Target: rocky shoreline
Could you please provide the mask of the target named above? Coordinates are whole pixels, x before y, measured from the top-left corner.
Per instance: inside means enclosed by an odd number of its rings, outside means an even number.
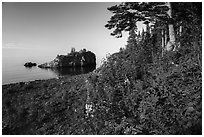
[[[2,123],[2,134],[16,134],[14,135],[23,134],[80,134],[78,133],[85,134],[81,132],[77,132],[76,126],[83,125],[84,122],[79,122],[78,119],[80,117],[86,121],[85,113],[86,97],[87,91],[86,82],[87,78],[93,73],[89,73],[87,74],[78,75],[70,77],[65,77],[67,76],[46,80],[39,80],[28,82],[23,82],[12,84],[3,85],[2,88]],[[77,127],[81,130],[84,129],[81,127]]]
[[[65,55],[58,55],[53,61],[39,65],[38,67],[46,69],[50,69],[54,71],[59,71],[59,75],[65,73],[62,68],[68,68],[69,71],[75,74],[68,76],[62,76],[60,75],[56,78],[49,79],[45,80],[39,80],[24,82],[14,83],[2,85],[2,135],[18,135],[61,134],[97,134],[92,131],[86,131],[88,126],[81,127],[82,124],[88,124],[89,118],[88,114],[91,110],[86,107],[91,105],[86,103],[89,102],[90,104],[90,92],[94,92],[93,88],[91,88],[94,84],[89,81],[92,76],[97,74],[92,72],[96,67],[96,58],[95,54],[90,51],[86,51],[86,49],[82,49],[82,50],[78,52],[73,48],[69,54]],[[24,66],[28,67],[37,66],[37,63],[27,62]],[[88,128],[93,128],[91,124]],[[79,119],[82,120],[79,123]]]

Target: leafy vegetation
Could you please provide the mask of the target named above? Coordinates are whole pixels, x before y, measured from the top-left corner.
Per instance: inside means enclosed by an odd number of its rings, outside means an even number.
[[[199,6],[195,3],[187,5],[188,10],[184,10],[185,16],[189,15],[192,19],[186,18],[182,18],[182,25],[184,29],[181,35],[176,35],[176,43],[179,45],[175,51],[167,51],[163,52],[161,37],[161,22],[154,23],[154,29],[150,32],[143,33],[141,38],[137,36],[135,27],[128,28],[129,34],[128,43],[124,49],[107,57],[101,66],[93,72],[85,75],[81,75],[70,78],[66,78],[56,79],[25,84],[21,83],[12,85],[7,85],[3,87],[3,134],[101,134],[105,135],[110,134],[139,135],[158,134],[156,135],[202,134],[202,57],[202,31],[202,23],[200,14],[198,8]],[[182,12],[176,10],[175,2],[173,5],[173,12],[179,14],[174,14],[176,21]],[[143,8],[148,5],[142,4]],[[120,10],[121,7],[114,6]],[[187,3],[177,3],[182,5]],[[126,7],[122,5],[122,10]]]
[[[195,50],[188,51],[188,54],[184,49],[179,52],[184,52],[177,61],[179,65],[171,64],[171,57],[167,56],[158,59],[152,63],[147,63],[146,57],[141,50],[141,54],[135,57],[135,51],[132,49],[126,49],[115,56],[117,57],[112,56],[108,58],[107,62],[105,62],[103,67],[100,71],[100,80],[105,85],[104,91],[110,97],[109,101],[111,102],[110,112],[112,112],[114,122],[109,126],[114,126],[117,130],[110,134],[186,134],[201,134],[202,128],[202,87],[200,59],[201,54],[194,54]],[[194,47],[199,45],[188,44],[187,47]]]
[[[194,15],[190,23],[188,18],[183,18],[182,22],[185,29],[181,36],[177,35],[177,43],[181,44],[179,48],[175,51],[166,52],[162,57],[161,41],[157,39],[160,35],[158,29],[159,25],[156,23],[152,34],[146,33],[142,40],[135,42],[134,36],[135,38],[134,28],[130,29],[130,36],[128,40],[128,44],[125,49],[108,57],[106,62],[104,62],[103,67],[98,70],[100,74],[100,79],[106,88],[99,90],[104,90],[110,98],[109,100],[112,105],[109,112],[112,112],[113,120],[108,129],[115,128],[115,130],[109,134],[202,134],[202,88],[201,43],[201,17],[198,13],[198,5],[194,4],[192,5],[188,5],[188,13],[183,13],[187,16]],[[112,21],[118,22],[114,18],[129,22],[129,20],[125,18],[117,16],[122,11],[127,10],[125,4],[122,4],[118,6],[114,6],[109,9],[114,11],[115,15],[111,19],[109,25],[110,29]],[[126,29],[120,29],[121,26],[126,27],[124,24],[116,25],[115,35],[121,34],[122,30],[129,31]],[[192,10],[191,8],[197,6],[197,8]],[[124,13],[130,14],[128,11]]]

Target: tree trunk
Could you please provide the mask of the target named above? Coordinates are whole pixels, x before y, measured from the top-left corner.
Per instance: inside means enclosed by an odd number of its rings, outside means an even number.
[[[179,39],[181,37],[183,28],[182,25],[182,23],[179,27]],[[177,48],[180,48],[181,44],[181,43],[180,41]]]
[[[167,45],[168,40],[167,42],[168,39],[168,35],[167,34],[168,32],[166,27],[165,30],[165,37],[164,35],[165,39],[165,45]]]
[[[166,46],[166,50],[169,51],[173,50],[173,49],[175,45],[175,33],[173,24],[172,19],[172,9],[171,4],[172,3],[168,2],[166,4],[169,9],[167,13],[169,17],[170,21],[168,26],[169,30],[169,40]]]
[[[141,35],[143,41],[145,36],[144,32],[144,28],[142,28],[142,32]]]
[[[165,40],[164,29],[161,30],[162,39],[161,44],[162,42],[162,56],[163,58],[165,44]]]
[[[150,34],[150,27],[148,22],[146,25],[146,32]]]

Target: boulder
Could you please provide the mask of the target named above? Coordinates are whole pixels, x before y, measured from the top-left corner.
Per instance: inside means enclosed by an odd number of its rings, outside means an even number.
[[[38,67],[43,68],[54,68],[71,67],[83,67],[87,66],[96,65],[96,57],[94,53],[90,51],[83,50],[79,52],[74,51],[76,52],[67,53],[69,54],[65,55],[57,55],[57,57],[52,61],[39,65],[38,66]]]
[[[37,64],[36,63],[28,62],[23,65],[26,67],[30,67],[37,66]]]

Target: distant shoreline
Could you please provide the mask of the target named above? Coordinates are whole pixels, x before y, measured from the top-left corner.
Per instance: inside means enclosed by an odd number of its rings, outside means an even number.
[[[45,69],[41,69],[37,67],[30,68],[26,68],[22,65],[25,64],[22,62],[30,61],[37,62],[37,64],[40,64],[39,61],[35,61],[35,58],[30,60],[24,59],[10,60],[7,62],[4,61],[2,65],[3,66],[2,71],[2,85],[13,84],[21,82],[26,82],[38,80],[45,80],[55,78],[59,77],[58,76],[57,71],[48,71]],[[97,56],[96,59],[96,69],[101,66],[102,63],[101,62],[103,57],[99,56]],[[68,71],[66,75],[68,75],[69,71],[70,70],[66,70]],[[73,75],[71,71],[71,73],[70,75]],[[38,58],[37,60],[39,60]],[[64,73],[64,70],[63,72]]]
[[[24,83],[28,83],[42,81],[48,81],[52,79],[59,79],[57,78],[49,78],[47,79],[41,79],[31,80],[18,82],[14,82],[3,84],[2,82],[2,86],[9,85],[17,84]],[[69,77],[67,76],[62,76],[65,77]]]
[[[82,67],[72,68],[68,67],[62,68],[36,68],[38,67],[28,68],[30,69],[26,68],[26,70],[22,65],[21,67],[22,69],[20,73],[17,71],[10,72],[9,75],[11,75],[10,78],[4,77],[2,77],[2,85],[13,84],[21,82],[29,82],[39,80],[45,80],[62,77],[65,76],[69,77],[77,75],[84,74],[94,71],[96,68],[96,66],[85,67],[81,68]],[[10,74],[13,73],[13,75]],[[13,77],[15,78],[12,78]]]

